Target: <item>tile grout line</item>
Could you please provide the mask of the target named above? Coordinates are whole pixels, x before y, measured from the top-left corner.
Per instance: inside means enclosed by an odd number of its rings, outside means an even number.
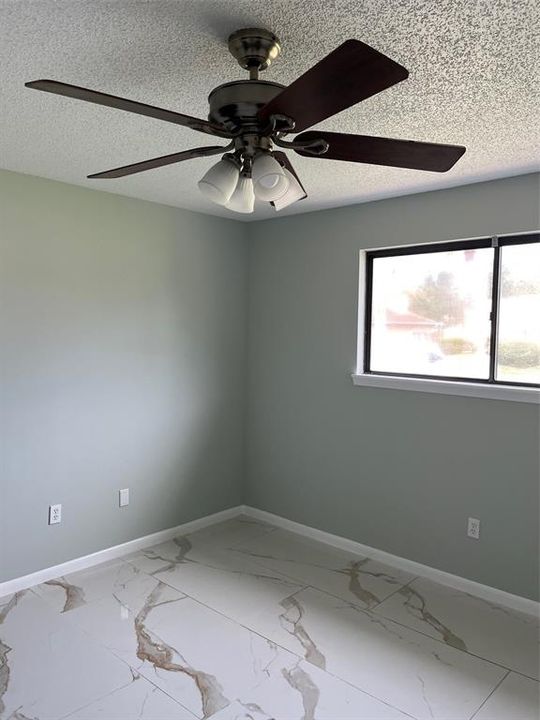
[[[346,600],[326,590],[317,587],[313,585],[305,585],[302,580],[290,574],[277,571],[286,580],[293,580],[302,587],[287,597],[293,597],[297,594],[307,589],[311,589],[333,598],[341,601],[369,615],[371,612],[375,615],[417,634],[430,639],[444,646],[463,653],[469,656],[489,663],[504,670],[517,674],[523,677],[536,682],[540,682],[538,678],[526,674],[520,671],[506,666],[492,659],[474,653],[468,650],[463,650],[447,643],[440,638],[434,637],[428,633],[387,616],[380,612],[380,607],[391,597],[400,592],[403,588],[407,587],[420,578],[422,576],[416,576],[395,590],[389,595],[372,607],[364,607],[353,600]],[[162,582],[171,588],[186,595],[195,601],[220,614],[224,617],[251,631],[256,632],[249,627],[240,623],[227,615],[198,600],[194,597],[188,594],[163,580]],[[250,540],[256,541],[273,532],[281,529],[274,525],[272,530],[266,531],[259,536]],[[274,569],[269,567],[265,564],[260,562],[255,559],[253,562],[266,570],[274,571]],[[116,560],[133,567],[130,561],[121,556]],[[235,551],[236,547],[232,546],[228,549]],[[274,642],[262,635],[267,641]],[[144,553],[144,549],[136,553]],[[237,545],[241,545],[242,540]],[[154,575],[150,575],[156,579]],[[191,535],[191,532],[186,535]]]
[[[288,597],[292,597],[306,589],[311,589],[333,599],[338,600],[355,609],[368,615],[371,613],[376,617],[395,624],[409,631],[427,638],[440,644],[446,647],[469,656],[488,663],[503,670],[514,673],[535,682],[540,683],[540,679],[527,675],[521,671],[510,668],[494,660],[474,653],[468,650],[463,650],[447,643],[443,640],[391,618],[381,613],[375,613],[374,608],[378,609],[381,604],[385,602],[388,598],[385,599],[372,608],[363,607],[353,601],[346,600],[340,597],[312,585],[308,585],[295,593]],[[414,579],[394,592],[393,595],[414,581]]]
[[[193,716],[194,720],[201,720],[197,715],[193,713],[181,703],[140,673],[123,659],[113,653],[110,649],[105,646],[101,646],[106,650],[116,659],[127,665],[132,672],[137,674],[137,678],[133,677],[133,679],[127,684],[115,689],[108,693],[72,711],[65,715],[61,716],[58,720],[67,720],[75,714],[89,707],[95,703],[102,701],[119,692],[129,687],[139,679],[141,679],[149,684],[155,690],[167,697],[188,713]]]
[[[305,656],[282,645],[278,642],[264,635],[259,631],[245,625],[221,611],[208,605],[202,601],[175,587],[160,579],[157,581],[161,582],[177,592],[181,593],[194,602],[217,614],[236,625],[268,642],[287,653],[310,665],[312,664]],[[356,690],[361,692],[365,695],[378,701],[393,709],[397,710],[413,720],[417,720],[412,715],[402,709],[390,704],[385,700],[377,696],[373,695],[364,689],[337,675],[325,669],[317,668],[322,672]],[[303,591],[309,589],[318,590],[311,585],[306,585],[290,595],[285,596],[283,599],[293,597]],[[339,600],[341,598],[334,598]]]
[[[172,585],[164,580],[142,570],[136,569],[142,574],[164,584],[168,587],[190,599],[194,602],[219,615],[238,626],[274,645],[282,650],[295,656],[301,660],[307,662],[305,656],[284,646],[251,627],[242,623],[236,619],[202,601],[177,587]],[[396,590],[386,598],[378,603],[374,608],[365,608],[312,585],[301,585],[299,589],[283,598],[294,597],[304,591],[310,589],[332,598],[353,607],[357,610],[368,615],[376,608],[378,609],[383,602],[403,588],[408,586],[418,578],[413,578],[407,583]],[[519,671],[509,668],[494,661],[475,654],[469,651],[461,651],[470,656],[489,663],[506,671],[506,672],[487,698],[482,705],[487,701],[507,676],[511,673],[521,676],[534,682],[539,681]],[[419,630],[412,628],[384,615],[373,614],[406,629],[455,650],[460,650],[460,649],[446,643],[439,638],[435,638]],[[406,712],[400,708],[390,705],[383,699],[373,695],[364,689],[325,669],[324,672],[355,689],[401,712]],[[159,691],[163,693],[180,706],[192,714],[192,711],[177,700],[160,687],[156,685],[146,676],[142,675],[143,678]],[[115,655],[110,649],[98,641],[102,647],[112,653],[114,657],[126,663],[131,669],[140,674],[137,668],[133,668],[129,663],[119,656]],[[135,567],[129,561],[122,558],[118,558],[121,562],[131,567]],[[86,605],[88,606],[105,598],[97,598]],[[43,600],[41,596],[30,588],[33,595]],[[88,635],[92,640],[97,641],[92,635]],[[290,579],[298,580],[296,578],[290,577]],[[286,581],[290,576],[285,576]],[[476,712],[478,712],[482,706],[480,706]],[[261,564],[266,569],[271,569],[266,567]]]
[[[381,606],[392,597],[417,580],[422,579],[422,576],[415,576],[406,583],[400,586],[387,596],[371,607],[365,607],[353,600],[347,600],[328,591],[317,587],[313,585],[308,585],[299,592],[308,588],[312,589],[325,595],[339,600],[352,606],[367,614],[371,613],[408,630],[435,641],[446,647],[453,649],[475,658],[489,663],[504,670],[515,673],[523,677],[536,682],[540,682],[540,678],[532,677],[522,672],[506,666],[495,660],[479,655],[468,650],[463,650],[447,643],[440,638],[434,637],[428,633],[387,616],[380,611]],[[292,579],[301,582],[299,578],[279,570],[283,575]],[[261,562],[254,560],[255,563],[266,569],[274,569]]]
[[[419,578],[419,576],[416,576],[409,581],[398,588],[391,593],[386,597],[381,600],[373,606],[369,608],[370,611],[374,611],[379,608],[382,604],[398,593],[406,587],[410,586],[411,584]]]
[[[411,578],[408,582],[401,585],[381,600],[369,607],[358,606],[363,610],[368,611],[372,611],[401,590],[409,585],[421,576],[416,576]],[[328,595],[352,604],[356,604],[354,600],[347,600],[326,590],[321,589],[313,585],[307,585],[306,588],[308,587]],[[300,583],[304,582],[301,578],[282,570],[276,571],[284,576]],[[265,569],[275,571],[275,570],[265,563],[256,558],[252,560],[253,556],[249,555],[249,559],[256,564]],[[336,570],[332,568],[328,568],[328,572],[336,572]],[[236,552],[240,550],[236,548],[228,548]],[[360,557],[364,560],[364,556],[357,556]],[[275,558],[279,563],[280,559]]]
[[[168,587],[184,595],[194,602],[217,614],[238,626],[258,636],[286,652],[294,655],[300,659],[305,661],[305,657],[300,655],[296,652],[289,649],[277,642],[267,637],[260,632],[242,623],[238,620],[229,616],[222,611],[212,607],[204,602],[170,584],[163,580],[159,579],[158,581],[163,583]],[[284,599],[291,597],[308,588],[310,586],[305,586],[291,594],[284,596]]]
[[[144,661],[142,661],[138,668],[134,668],[129,662],[129,661],[116,654],[111,650],[105,646],[102,646],[114,655],[114,657],[123,662],[134,672],[136,672],[139,676],[145,680],[154,688],[176,703],[180,707],[191,715],[197,720],[204,720],[195,713],[193,712],[176,698],[171,695],[168,691],[157,685],[156,685],[154,681],[140,672],[139,668],[144,665]],[[166,643],[157,633],[154,633],[155,637],[159,639],[161,642]],[[157,670],[154,664],[154,671],[157,675]],[[130,612],[133,613],[133,612],[130,608]],[[232,704],[232,700],[229,704]],[[67,718],[62,720],[68,720]]]
[[[385,601],[392,597],[401,590],[411,584],[418,579],[418,576],[412,578],[406,583],[396,589],[386,597],[370,608],[365,608],[358,605],[352,601],[345,600],[326,591],[311,585],[306,585],[297,578],[292,575],[278,571],[278,574],[284,576],[283,581],[293,580],[301,587],[293,593],[284,597],[293,597],[308,589],[314,590],[326,596],[331,597],[355,608],[368,615],[373,611],[377,610],[377,613],[373,613],[375,617],[383,618],[388,621],[404,628],[416,634],[426,637],[450,648],[456,650],[460,649],[446,643],[442,640],[388,617],[381,613],[381,607]],[[236,625],[261,638],[287,653],[304,661],[308,662],[305,657],[283,646],[259,632],[224,613],[216,609],[178,588],[159,578],[144,571],[138,570],[143,574],[169,587],[207,609],[223,617]],[[506,671],[501,679],[478,708],[470,719],[472,720],[476,715],[511,672],[531,680],[537,682],[536,678],[531,677],[486,658],[474,654],[469,651],[462,651],[471,656],[479,659],[501,668]],[[382,699],[372,695],[359,686],[355,685],[332,673],[327,670],[322,671],[355,689],[385,704],[389,707],[394,707]],[[150,679],[143,675],[142,677],[160,692],[170,698],[177,704],[193,716],[192,711],[187,708],[161,688],[153,684]],[[131,567],[134,567],[125,556],[121,556],[115,560]],[[273,568],[268,568],[265,564],[254,561],[255,564],[264,569],[273,571]],[[31,588],[29,588],[33,595],[43,600],[43,598]],[[139,672],[130,663],[124,660],[125,663],[136,672]],[[114,690],[103,697],[106,697],[129,685]],[[117,658],[123,660],[107,648],[103,646]],[[87,604],[89,605],[99,600],[99,598]],[[267,534],[279,529],[276,527]],[[229,549],[234,550],[234,545]],[[92,635],[88,635],[95,641]],[[237,546],[241,546],[241,541]],[[255,541],[260,538],[254,538]],[[95,568],[99,568],[98,564]],[[69,715],[73,714],[74,710]]]
[[[430,634],[387,616],[379,610],[385,602],[405,588],[409,586],[416,581],[423,578],[417,575],[411,578],[408,582],[403,584],[373,606],[365,607],[361,605],[353,600],[346,600],[327,590],[312,586],[308,586],[317,591],[329,596],[353,605],[363,611],[368,613],[372,612],[377,615],[404,628],[422,635],[438,642],[447,647],[455,649],[468,655],[487,662],[510,672],[513,672],[525,678],[538,682],[540,682],[540,678],[533,677],[513,668],[509,668],[501,663],[486,657],[479,655],[468,650],[463,650],[447,643],[443,640]],[[254,562],[267,569],[272,569],[259,559],[255,558]],[[280,569],[279,572],[286,576],[296,580],[301,581],[291,573],[284,572]],[[456,590],[457,593],[468,595],[474,599],[479,599],[478,597],[462,591]],[[312,539],[302,535],[298,536],[308,541]],[[365,556],[375,562],[381,562],[376,559]],[[291,532],[276,526],[276,529]],[[350,551],[343,550],[348,554]],[[388,567],[395,569],[392,565]],[[316,543],[321,541],[313,540]],[[365,557],[359,554],[358,557]],[[275,559],[279,562],[279,557]],[[331,571],[332,567],[327,569]]]
[[[69,611],[65,613],[51,606],[47,600],[33,590],[33,588],[29,588],[19,591],[23,593],[31,592],[34,598],[38,599],[52,612],[60,616],[67,617],[66,623],[80,632],[90,641],[116,660],[121,662],[129,668],[131,672],[136,674],[148,683],[159,692],[163,694],[193,716],[194,720],[201,720],[197,715],[162,688],[155,684],[152,680],[141,673],[138,668],[144,663],[142,662],[138,667],[134,667],[124,658],[118,655],[99,638],[70,618]],[[131,681],[112,690],[104,695],[94,699],[87,703],[72,710],[68,713],[60,717],[59,720],[68,720],[74,714],[86,708],[95,703],[131,686],[136,680],[134,677]],[[105,600],[108,596],[104,596],[85,603],[84,608]],[[142,571],[138,571],[147,576],[149,575]],[[133,610],[128,609],[133,615]],[[162,638],[158,636],[161,641],[163,642]]]
[[[297,594],[307,589],[311,589],[333,598],[341,601],[367,614],[373,612],[376,617],[380,617],[401,627],[437,642],[446,647],[453,649],[480,660],[484,661],[509,672],[512,672],[525,678],[536,682],[540,682],[539,678],[533,677],[513,668],[510,668],[492,659],[479,655],[468,650],[463,650],[447,643],[440,638],[434,637],[428,633],[387,616],[380,611],[380,607],[389,599],[399,592],[404,588],[409,586],[421,576],[414,577],[406,583],[402,585],[372,607],[365,607],[357,603],[353,600],[346,600],[326,590],[317,587],[313,585],[305,585],[303,581],[291,574],[277,571],[286,580],[293,580],[302,587],[287,597],[293,597]],[[170,584],[165,581],[161,581],[169,587],[184,594],[200,604],[245,628],[250,631],[255,632],[271,642],[273,641],[239,622],[224,613],[221,612]],[[135,567],[125,556],[121,556],[111,561],[106,561],[101,564],[110,563],[115,563],[127,565],[131,567]],[[275,531],[281,528],[272,525],[272,529],[261,533],[261,535],[251,539],[254,542]],[[266,570],[274,571],[274,569],[255,559],[253,562]],[[240,540],[236,547],[232,546],[228,548],[234,552],[244,542]],[[42,597],[39,593],[34,592],[33,588],[28,588],[36,597]],[[154,575],[141,571],[148,576],[157,579]],[[100,565],[87,569],[89,570],[98,569]],[[135,554],[144,553],[145,549],[142,549]],[[187,533],[186,536],[191,535],[200,531],[194,531],[194,533]],[[78,572],[87,572],[85,570]]]
[[[119,661],[125,664],[128,668],[146,681],[154,688],[169,698],[182,708],[192,715],[197,720],[202,720],[197,715],[162,688],[155,684],[151,679],[140,672],[140,667],[145,664],[143,660],[136,668],[120,655],[117,655],[114,650],[107,646],[103,640],[93,635],[90,631],[73,620],[69,620],[69,610],[65,613],[55,610],[60,615],[68,616],[67,622],[87,636],[92,642],[98,645],[106,652]],[[68,720],[72,714],[87,707],[93,703],[105,698],[113,694],[118,691],[130,686],[136,680],[134,679],[127,684],[113,690],[109,693],[69,713],[69,715],[64,716],[59,720]],[[100,602],[111,596],[105,596],[86,603],[84,608]],[[34,592],[35,596],[39,598],[46,604],[46,600]],[[131,615],[135,615],[134,611],[126,605]],[[153,633],[158,637],[161,642],[165,642],[157,633]],[[147,576],[149,575],[142,571],[138,571]],[[54,608],[47,606],[54,612]],[[174,588],[177,592],[181,592]]]
[[[482,600],[495,603],[513,611],[531,616],[538,619],[540,612],[540,602],[527,597],[517,596],[510,592],[441,570],[361,543],[352,539],[335,535],[331,533],[252,506],[244,506],[244,513],[265,523],[274,524],[277,528],[317,543],[361,556],[431,581],[446,587]],[[526,602],[527,608],[517,607],[515,601]],[[485,597],[485,591],[489,592],[490,598]],[[492,594],[498,595],[496,600]],[[465,591],[464,586],[469,587]]]
[[[381,613],[373,613],[378,617],[413,632],[417,633],[438,643],[446,647],[491,664],[502,669],[519,675],[535,682],[540,682],[539,678],[532,677],[520,671],[506,666],[495,660],[479,655],[468,650],[463,650],[448,643],[440,638],[434,637],[426,632],[409,626],[399,621],[389,617]],[[363,610],[366,612],[371,612],[369,611]]]
[[[392,705],[385,700],[375,695],[345,679],[331,672],[325,667],[324,669],[320,668],[318,669],[336,679],[341,681],[353,688],[360,691],[366,695],[373,698],[378,701],[383,703],[389,707],[398,711],[415,720],[417,719],[406,711],[396,706]],[[341,598],[326,593],[311,585],[310,584],[288,597],[294,597],[305,590],[314,590],[320,592],[344,603],[349,604]],[[309,664],[313,664],[304,656],[300,656],[295,652],[293,653]],[[285,648],[283,648],[289,652],[294,652]],[[271,639],[270,642],[274,642]]]
[[[58,720],[68,720],[71,716],[80,711],[83,710],[91,705],[112,695],[119,691],[123,690],[131,686],[134,681],[134,677],[128,683],[112,690],[104,695],[90,701],[89,702],[70,711],[66,714],[59,717]],[[113,653],[113,657],[117,659]]]
[[[512,671],[509,670],[501,679],[477,709],[469,719],[469,720],[473,720],[478,714],[488,701],[494,694],[504,681],[508,677]]]
[[[103,640],[95,636],[87,629],[76,622],[70,619],[69,611],[65,612],[61,611],[54,607],[43,597],[32,588],[29,588],[18,592],[25,592],[30,591],[34,597],[38,598],[42,602],[53,612],[57,614],[68,618],[66,622],[81,631],[90,641],[94,643],[117,660],[125,664],[133,672],[142,678],[158,691],[168,697],[183,709],[192,715],[195,720],[200,720],[200,718],[188,708],[162,688],[154,683],[150,678],[142,674],[139,668],[144,664],[143,660],[136,668],[124,658],[114,652],[111,648],[107,646]],[[106,698],[115,693],[130,686],[135,680],[135,679],[126,684],[121,686],[83,706],[77,708],[58,720],[69,720],[70,716],[79,711],[102,699]],[[140,574],[160,582],[158,579],[141,570],[138,569],[122,557],[118,559],[118,563],[131,568]],[[84,603],[84,607],[88,607],[108,599],[111,595],[105,595]],[[186,594],[171,586],[163,583],[180,594],[187,597]],[[100,567],[100,564],[87,569],[90,571]],[[126,606],[131,614],[135,613],[130,607]],[[165,642],[161,637],[156,634],[159,638],[161,642]],[[111,561],[105,561],[103,565]],[[85,569],[79,572],[86,572]]]
[[[261,638],[291,655],[301,660],[309,663],[304,656],[301,656],[297,653],[283,646],[259,632],[243,624],[219,611],[194,597],[154,576],[150,575],[144,571],[139,570],[142,574],[152,578],[158,582],[161,582],[168,587],[190,599],[197,604],[206,608],[210,611],[223,617],[236,625]],[[393,705],[389,704],[386,700],[373,695],[362,688],[332,673],[325,669],[321,671],[334,678],[361,692],[367,696],[373,698],[389,707],[397,710],[412,718],[410,714]],[[190,710],[160,687],[156,685],[147,677],[143,674],[141,677],[162,693],[168,697],[185,710],[196,718],[198,717]],[[138,669],[133,667],[130,663],[117,655],[90,634],[85,632],[94,642],[98,642],[101,646],[116,658],[122,661],[131,669],[138,674],[140,674]],[[307,589],[316,590],[326,595],[328,594],[311,585],[307,585],[300,588],[291,595],[286,597],[292,597]],[[500,681],[475,713],[475,715],[495,691],[506,677],[511,673],[509,669]],[[130,685],[128,684],[116,689],[109,693],[93,701],[94,702],[109,696]],[[83,708],[79,708],[69,713],[69,715],[64,716],[64,720],[68,720],[69,716]],[[341,598],[334,598],[349,604]],[[32,593],[38,597],[41,596]]]
[[[305,656],[282,645],[276,641],[262,634],[261,632],[243,624],[237,620],[193,597],[184,593],[189,598],[209,610],[218,614],[242,628],[255,635],[272,644],[289,654],[310,665],[313,665]],[[414,720],[417,720],[409,713],[395,706],[390,704],[385,700],[377,696],[373,695],[364,689],[337,675],[329,671],[325,668],[318,668],[318,670],[360,692],[386,705],[386,706],[399,711]],[[308,589],[317,589],[312,586],[306,585],[290,595],[284,597],[284,599],[293,597]],[[178,589],[165,583],[165,584],[181,593]]]

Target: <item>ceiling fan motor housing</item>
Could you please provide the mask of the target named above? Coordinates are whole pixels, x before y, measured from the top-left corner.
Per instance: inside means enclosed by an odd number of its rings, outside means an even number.
[[[208,99],[210,108],[208,117],[210,122],[224,127],[231,132],[238,132],[239,130],[256,131],[262,126],[257,116],[260,109],[281,92],[285,86],[274,82],[259,80],[241,80],[223,84],[212,90]]]

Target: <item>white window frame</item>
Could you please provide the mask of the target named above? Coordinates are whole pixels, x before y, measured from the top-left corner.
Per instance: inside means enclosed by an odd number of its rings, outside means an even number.
[[[361,249],[359,255],[358,323],[357,330],[357,354],[356,371],[351,375],[354,386],[432,393],[528,403],[540,404],[540,392],[539,388],[523,387],[512,385],[464,382],[459,380],[444,380],[404,377],[397,375],[379,375],[364,372],[364,340],[365,334],[367,253],[378,250],[387,249],[402,249],[419,245],[427,245],[428,243],[398,245]],[[530,235],[533,230],[520,233],[514,233],[511,235]],[[456,240],[456,244],[465,240],[476,240],[482,237]],[[433,245],[439,244],[434,241]]]

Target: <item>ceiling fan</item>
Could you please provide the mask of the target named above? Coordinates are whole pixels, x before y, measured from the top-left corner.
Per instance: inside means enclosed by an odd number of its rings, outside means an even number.
[[[322,131],[304,131],[329,117],[407,78],[408,70],[369,46],[355,39],[347,40],[287,87],[259,79],[259,73],[267,68],[280,52],[280,42],[274,34],[265,29],[249,28],[236,31],[228,39],[229,51],[249,74],[249,79],[225,83],[212,90],[209,96],[208,121],[115,96],[47,79],[28,82],[26,87],[119,109],[177,124],[230,141],[227,145],[199,147],[90,175],[91,179],[118,178],[194,158],[222,154],[222,158],[199,181],[198,186],[205,197],[236,212],[253,213],[255,198],[271,203],[278,211],[308,196],[286,154],[275,147],[292,150],[301,156],[440,172],[448,171],[465,152],[465,147]],[[301,133],[291,140],[283,139],[289,133]]]

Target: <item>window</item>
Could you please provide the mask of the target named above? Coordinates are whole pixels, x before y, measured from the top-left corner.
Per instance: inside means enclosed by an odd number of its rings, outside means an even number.
[[[540,234],[531,234],[370,251],[365,253],[365,304],[362,371],[363,376],[395,377],[437,380],[458,383],[534,388],[540,386]]]

